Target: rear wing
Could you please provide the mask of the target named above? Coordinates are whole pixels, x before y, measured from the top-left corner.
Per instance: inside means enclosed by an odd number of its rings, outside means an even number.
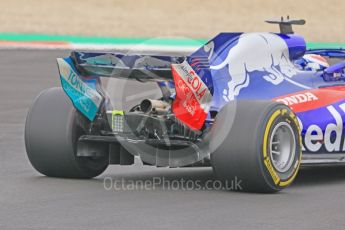
[[[187,58],[183,56],[172,57],[174,56],[160,56],[138,55],[128,55],[113,53],[101,53],[79,52],[71,52],[71,57],[77,70],[82,76],[97,77],[106,77],[136,80],[143,82],[152,81],[156,81],[156,82],[173,80],[171,69],[171,64],[177,64],[182,62]]]
[[[90,121],[94,120],[100,107],[104,100],[104,96],[101,89],[99,77],[122,78],[122,79],[135,80],[142,82],[146,82],[151,81],[156,82],[162,91],[163,97],[168,98],[173,94],[171,85],[174,80],[172,70],[172,66],[181,62],[186,62],[187,57],[156,56],[140,55],[127,55],[116,53],[107,53],[79,52],[73,51],[69,57],[57,59],[60,76],[61,84],[65,92],[71,100],[76,109],[86,116]]]
[[[72,52],[70,57],[57,59],[62,88],[71,100],[76,109],[86,116],[90,121],[94,120],[102,105],[107,100],[100,84],[100,77],[120,78],[145,82],[149,81],[157,82],[162,92],[163,98],[173,99],[172,109],[176,117],[192,129],[200,130],[207,118],[212,100],[212,81],[209,66],[205,61],[205,57],[201,56],[179,56],[181,57],[167,56],[128,55],[109,53]]]

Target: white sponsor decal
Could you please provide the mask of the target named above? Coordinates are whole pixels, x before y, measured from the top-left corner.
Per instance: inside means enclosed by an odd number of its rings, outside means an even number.
[[[276,100],[277,102],[281,102],[289,106],[296,104],[303,103],[307,102],[314,101],[318,100],[317,96],[310,92],[306,92],[306,93],[297,94],[290,96],[282,98]]]
[[[342,117],[339,112],[335,108],[333,105],[327,107],[327,109],[333,117],[335,121],[334,123],[330,123],[326,126],[324,134],[321,128],[317,124],[313,124],[306,128],[306,132],[304,138],[304,146],[302,146],[302,150],[305,151],[307,150],[311,152],[316,152],[320,150],[324,145],[326,152],[332,152],[345,151],[345,140],[343,140],[343,121]],[[344,103],[338,106],[345,114],[345,103]],[[303,129],[303,125],[300,119],[298,119],[301,129]]]
[[[209,90],[206,85],[202,80],[187,62],[187,61],[182,62],[184,63],[178,64],[173,64],[173,69],[177,72],[181,79],[177,83],[177,85],[186,95],[188,99],[188,94],[190,89],[192,93],[193,93],[198,103],[204,111],[205,113],[209,113],[210,103],[212,99],[212,96]],[[195,108],[185,108],[189,111],[195,111]],[[187,85],[189,89],[184,89],[185,88],[185,84]]]
[[[61,77],[68,82],[71,87],[75,90],[88,98],[89,98],[98,108],[102,100],[102,96],[95,90],[82,81],[69,65],[67,62],[60,58],[57,59]],[[89,110],[89,106],[84,104],[83,108],[87,111]]]

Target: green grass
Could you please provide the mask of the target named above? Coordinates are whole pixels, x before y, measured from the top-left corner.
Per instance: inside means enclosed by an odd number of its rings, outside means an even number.
[[[84,44],[107,44],[128,45],[132,45],[141,44],[150,45],[173,46],[199,46],[207,42],[207,39],[166,38],[130,38],[108,37],[77,36],[63,35],[32,34],[8,33],[0,33],[0,40],[12,41],[23,42],[38,41],[59,42],[64,42]],[[332,43],[314,42],[310,42],[306,44],[308,49],[329,48],[345,48],[345,43]]]
[[[88,43],[97,44],[108,44],[129,45],[140,44],[151,45],[174,46],[200,46],[198,45],[203,44],[207,41],[203,39],[196,39],[162,38],[129,38],[107,37],[102,37],[80,36],[58,35],[34,34],[27,34],[5,33],[0,33],[0,40],[15,41],[19,42],[42,41],[56,42],[57,41],[62,42],[66,42],[84,44]]]

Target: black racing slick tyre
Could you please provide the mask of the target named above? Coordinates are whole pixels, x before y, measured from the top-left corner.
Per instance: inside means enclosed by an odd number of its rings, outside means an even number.
[[[87,157],[76,157],[77,140],[84,132],[80,124],[80,120],[84,117],[76,111],[70,100],[64,92],[62,88],[51,88],[44,91],[36,98],[27,115],[25,129],[25,144],[28,157],[33,167],[42,174],[52,177],[77,178],[91,178],[99,175],[108,167],[108,157],[99,157],[95,158]]]
[[[285,105],[270,101],[238,101],[227,104],[218,114],[213,128],[218,131],[223,128],[225,123],[229,120],[229,115],[233,115],[231,127],[224,137],[222,142],[215,149],[211,155],[212,165],[215,172],[220,179],[225,183],[233,185],[235,180],[237,187],[231,186],[230,188],[234,190],[242,190],[250,192],[271,193],[279,191],[287,187],[292,183],[298,172],[301,161],[301,135],[298,121],[294,113]]]

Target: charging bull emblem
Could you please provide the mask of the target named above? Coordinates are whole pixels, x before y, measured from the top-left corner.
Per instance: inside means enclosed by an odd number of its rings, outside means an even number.
[[[213,42],[205,45],[204,50],[209,53],[209,58],[211,62],[210,70],[219,70],[227,67],[230,76],[230,80],[228,83],[228,89],[224,89],[223,94],[223,99],[226,101],[234,100],[236,96],[240,94],[240,90],[248,86],[250,82],[250,74],[255,71],[263,74],[262,75],[263,79],[275,85],[279,84],[286,80],[296,85],[306,89],[309,88],[291,80],[292,77],[297,74],[297,70],[289,59],[289,50],[287,45],[284,40],[275,34],[267,33],[247,33],[239,36],[237,44],[229,50],[228,54],[224,60],[219,64],[214,65],[213,61],[218,59],[214,54],[214,46]]]

